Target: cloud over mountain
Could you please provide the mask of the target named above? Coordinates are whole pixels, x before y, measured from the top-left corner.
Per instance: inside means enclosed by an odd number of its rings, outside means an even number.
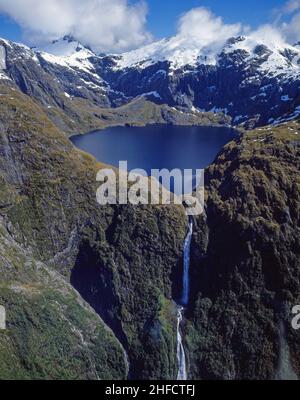
[[[61,37],[67,34],[71,34],[83,43],[92,46],[96,51],[113,52],[117,52],[131,49],[139,46],[149,41],[151,35],[147,32],[145,27],[147,11],[147,6],[145,2],[141,1],[131,4],[126,0],[49,0],[45,1],[35,0],[0,0],[0,12],[6,14],[16,21],[22,28],[27,41],[32,44],[42,44]]]
[[[274,24],[276,28],[281,34],[285,39],[287,41],[291,43],[300,42],[300,0],[290,0],[284,3],[282,7],[277,8],[273,11],[275,18]]]
[[[225,41],[230,37],[234,36],[240,33],[242,29],[241,24],[225,24],[221,17],[216,17],[209,9],[202,7],[194,8],[181,16],[178,25],[178,35],[184,37],[189,37],[200,42],[202,46],[206,46],[216,42]]]
[[[146,29],[148,7],[145,0],[49,0],[45,1],[35,0],[0,0],[0,12],[9,16],[21,26],[25,41],[29,44],[42,47],[55,39],[59,39],[66,35],[71,35],[97,52],[116,53],[123,52],[138,48],[153,41],[152,35]],[[240,34],[246,33],[271,44],[276,44],[280,45],[285,42],[294,43],[300,41],[300,0],[289,0],[280,7],[274,10],[272,23],[260,26],[255,30],[244,26],[240,23],[226,24],[221,17],[215,15],[208,9],[204,7],[196,7],[181,15],[178,21],[176,34],[172,43],[176,46],[180,43],[192,43],[202,48],[208,46],[214,50],[221,48],[228,38]]]

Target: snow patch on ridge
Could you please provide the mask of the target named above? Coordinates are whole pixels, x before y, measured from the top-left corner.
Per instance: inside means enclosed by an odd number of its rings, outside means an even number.
[[[54,41],[50,44],[41,49],[44,53],[48,53],[54,56],[59,57],[63,57],[63,58],[72,56],[76,53],[83,52],[81,51],[85,52],[86,56],[91,56],[95,54],[91,51],[91,50],[86,47],[85,47],[79,42],[69,37],[64,37],[63,39]]]
[[[282,97],[281,95],[281,100],[285,102],[292,101],[293,99],[288,96],[290,95],[283,95]]]
[[[89,60],[90,57],[95,57],[95,54],[89,49],[85,47],[77,41],[73,40],[68,37],[63,38],[65,39],[55,41],[41,50],[40,54],[47,62],[59,65],[68,68],[75,68],[84,71],[88,73],[95,73],[94,68],[92,64]],[[94,75],[99,78],[97,74]]]
[[[6,50],[4,46],[2,45],[0,45],[0,80],[10,80],[10,79],[3,71],[7,69],[6,60]]]
[[[6,70],[7,66],[6,68],[6,50],[4,46],[2,45],[0,45],[0,71]]]
[[[143,97],[153,96],[160,99],[161,99],[161,98],[160,94],[156,91],[152,91],[150,92],[144,93],[140,96]]]
[[[287,114],[276,119],[274,120],[272,117],[269,121],[269,123],[271,123],[276,126],[277,125],[282,124],[282,123],[291,121],[299,117],[300,115],[300,106],[296,106],[293,113]]]

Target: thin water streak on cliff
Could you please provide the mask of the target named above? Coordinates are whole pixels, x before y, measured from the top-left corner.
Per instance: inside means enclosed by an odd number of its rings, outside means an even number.
[[[182,335],[181,337],[180,327],[183,317],[183,310],[185,310],[181,307],[178,307],[177,314],[177,355],[178,369],[177,380],[187,380],[186,359],[184,348],[182,341]]]
[[[279,335],[280,347],[279,362],[278,369],[276,375],[276,380],[298,380],[297,374],[295,372],[292,365],[290,351],[289,346],[286,339],[286,334],[283,322],[281,321],[280,320],[279,329]]]
[[[184,310],[184,306],[187,306],[189,301],[189,283],[190,261],[190,250],[193,231],[193,222],[191,218],[189,221],[189,226],[187,235],[185,239],[183,253],[183,281],[182,296],[180,302],[177,309],[177,357],[178,369],[177,380],[187,380],[187,376],[186,357],[180,328],[182,323]]]

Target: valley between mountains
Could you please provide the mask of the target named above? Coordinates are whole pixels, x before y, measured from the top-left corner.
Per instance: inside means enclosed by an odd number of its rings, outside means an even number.
[[[169,53],[170,43],[164,41],[138,51],[116,56],[99,56],[69,36],[51,45],[45,52],[0,39],[0,301],[7,309],[7,329],[0,331],[0,379],[175,379],[177,374],[176,347],[177,312],[174,300],[180,297],[183,247],[188,223],[183,206],[99,206],[96,202],[96,173],[104,165],[74,147],[68,138],[73,133],[83,133],[108,126],[162,123],[180,125],[238,126],[240,137],[225,146],[206,171],[205,213],[195,219],[191,248],[191,292],[183,326],[183,336],[189,379],[265,379],[288,378],[289,371],[300,377],[300,335],[291,325],[291,308],[300,302],[300,259],[299,138],[300,132],[299,45],[272,49],[249,38],[232,38],[217,55],[200,49],[187,63]],[[282,363],[282,358],[288,359],[288,369]]]

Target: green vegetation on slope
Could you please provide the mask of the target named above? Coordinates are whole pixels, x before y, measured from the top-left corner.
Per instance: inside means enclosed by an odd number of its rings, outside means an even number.
[[[42,263],[35,260],[30,252],[25,250],[15,241],[7,230],[0,223],[0,272],[1,276],[0,291],[0,304],[6,307],[7,330],[0,332],[0,379],[124,379],[127,375],[127,367],[122,348],[112,333],[89,306],[81,300],[79,296],[59,274]]]
[[[8,332],[1,332],[0,356],[3,361],[0,377],[55,378],[59,375],[68,378],[123,377],[127,372],[120,341],[128,354],[133,378],[148,379],[175,378],[177,370],[175,351],[176,339],[176,316],[172,299],[178,290],[174,278],[180,275],[181,256],[187,221],[182,207],[147,207],[97,206],[95,199],[96,188],[95,175],[101,165],[91,157],[75,149],[35,102],[17,91],[3,85],[0,89],[0,180],[2,189],[0,195],[1,258],[0,269],[2,279],[0,289],[1,302],[8,305]],[[279,327],[283,323],[293,369],[299,374],[299,336],[290,328],[290,305],[299,304],[300,271],[299,262],[299,127],[296,121],[277,127],[267,127],[244,133],[243,137],[228,144],[206,172],[206,214],[196,219],[192,250],[191,283],[191,303],[187,313],[185,344],[189,368],[189,377],[196,379],[273,379],[278,371],[282,338]],[[130,105],[136,114],[146,112],[142,119],[156,119],[158,110],[151,105],[139,101]],[[113,335],[82,299],[87,301],[113,331]],[[124,107],[122,117],[128,122],[129,114]],[[70,281],[81,295],[77,296],[70,286]]]
[[[210,112],[184,111],[165,105],[156,104],[142,97],[139,97],[124,105],[116,108],[101,108],[97,105],[93,104],[90,100],[80,98],[64,99],[65,106],[63,110],[61,108],[53,106],[49,108],[44,106],[45,112],[53,122],[57,126],[69,135],[74,134],[85,133],[92,130],[103,129],[107,127],[128,125],[135,126],[143,126],[151,124],[193,125],[210,126],[218,126],[229,125],[231,122],[231,118],[221,113],[217,114]]]
[[[244,133],[243,137],[227,145],[206,172],[206,216],[198,219],[194,238],[192,276],[193,303],[189,312],[186,333],[186,345],[188,350],[191,379],[275,379],[281,367],[280,360],[283,340],[287,343],[291,361],[291,368],[300,376],[299,354],[300,350],[300,338],[298,332],[291,328],[292,307],[300,302],[300,223],[300,212],[299,143],[300,127],[297,121],[275,127],[267,127]],[[284,327],[284,334],[280,328],[282,323]]]
[[[100,207],[96,202],[96,174],[101,165],[91,157],[77,150],[52,123],[39,107],[28,97],[6,86],[1,86],[0,107],[0,178],[3,183],[0,214],[13,239],[26,249],[31,249],[34,258],[63,275],[66,282],[71,282],[85,300],[89,302],[115,334],[129,355],[132,376],[138,378],[173,378],[176,374],[176,358],[174,353],[176,337],[175,316],[169,307],[162,306],[162,313],[159,304],[170,303],[172,296],[172,275],[178,270],[187,221],[182,207],[177,206],[129,207]],[[50,307],[51,315],[46,315],[43,321],[42,304],[49,300],[49,294],[43,293],[38,299],[35,309],[46,332],[44,337],[33,329],[26,328],[26,334],[37,335],[36,342],[42,343],[47,335],[54,336],[59,333],[52,327],[55,316],[55,307]],[[77,374],[77,364],[69,364],[66,348],[72,349],[72,339],[67,333],[66,342],[61,338],[54,341],[61,348],[66,359],[61,365],[70,365],[69,377]],[[107,356],[108,374],[114,377],[124,374],[124,367],[120,367],[117,352]],[[20,364],[31,353],[30,363],[36,356],[37,349],[24,340],[26,349],[17,355]],[[9,255],[7,268],[3,269],[3,282],[8,281],[11,268],[14,262],[14,255]],[[16,280],[23,274],[27,276],[30,272],[20,263]],[[51,367],[39,366],[44,372],[44,377],[52,377]],[[98,356],[104,358],[107,340],[102,334],[104,351]],[[77,377],[87,378],[86,370],[82,369]],[[93,354],[100,343],[100,338],[93,348]],[[103,370],[99,369],[99,377],[105,376]],[[17,324],[18,338],[22,335]],[[9,301],[9,297],[3,297],[4,303]]]

